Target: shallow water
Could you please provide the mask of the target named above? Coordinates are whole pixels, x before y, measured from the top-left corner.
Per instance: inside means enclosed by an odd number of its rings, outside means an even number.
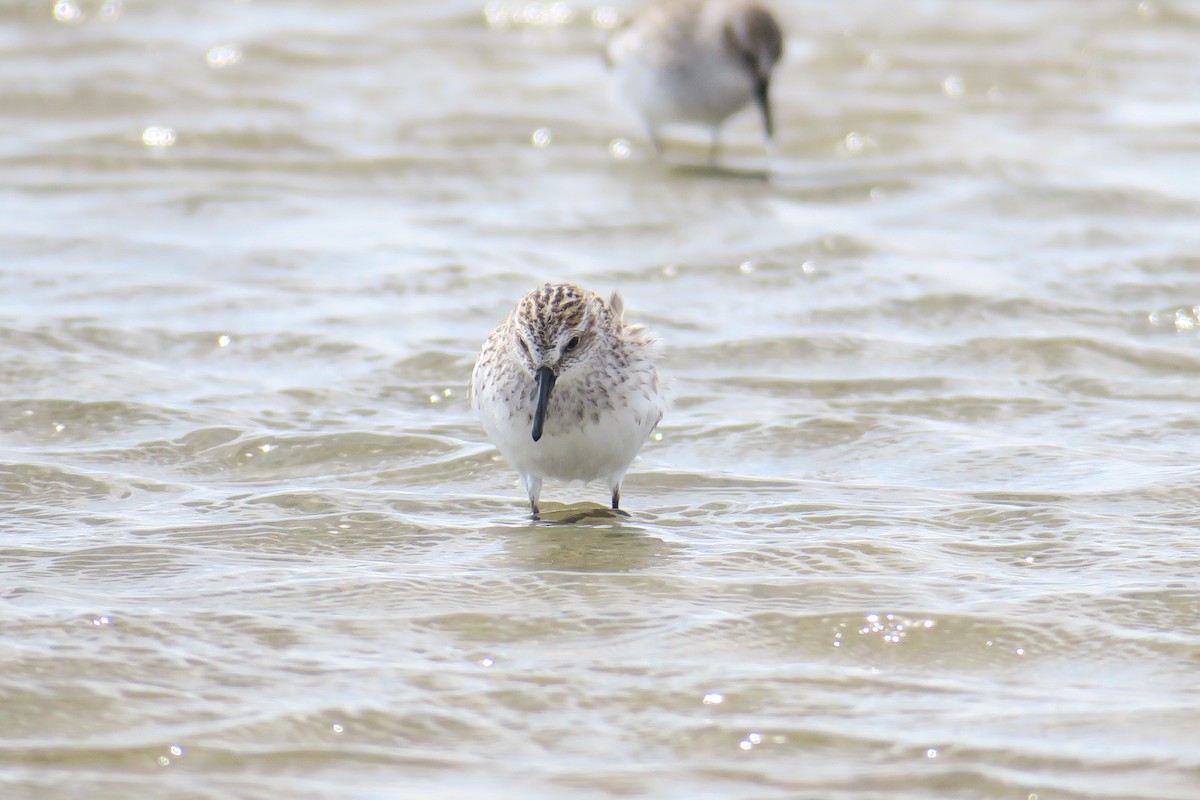
[[[0,3],[4,104],[0,284],[0,497],[6,522],[0,537],[0,794],[7,798],[509,797],[1132,798],[1187,800],[1200,796],[1200,536],[1197,532],[1200,375],[1200,69],[1197,10],[1182,2],[775,2],[790,36],[775,86],[780,152],[768,161],[750,113],[730,125],[718,169],[705,167],[703,136],[673,140],[656,162],[632,115],[607,96],[592,5],[458,2],[87,2]],[[551,278],[624,293],[628,315],[664,338],[675,406],[622,488],[629,518],[533,526],[512,473],[482,436],[464,394],[479,342],[527,288]],[[550,504],[603,502],[603,489],[550,485]]]

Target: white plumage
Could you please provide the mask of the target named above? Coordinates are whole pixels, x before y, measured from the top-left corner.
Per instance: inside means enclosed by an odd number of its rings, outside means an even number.
[[[660,128],[667,124],[688,123],[710,128],[714,153],[722,123],[752,101],[758,106],[768,142],[772,139],[774,126],[769,97],[770,77],[782,54],[782,33],[773,15],[755,0],[660,0],[645,7],[629,24],[613,33],[605,50],[615,88],[640,114],[656,147],[660,149]]]
[[[668,408],[654,364],[659,350],[655,339],[640,326],[625,325],[619,295],[607,302],[595,292],[570,284],[546,284],[524,296],[510,315],[490,333],[473,371],[469,395],[488,436],[518,472],[536,519],[540,510],[538,504],[544,478],[585,481],[603,480],[610,493],[614,510],[619,507],[620,485],[627,469]]]

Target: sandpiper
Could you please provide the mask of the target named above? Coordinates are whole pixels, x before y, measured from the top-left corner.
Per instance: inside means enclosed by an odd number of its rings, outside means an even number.
[[[641,326],[623,322],[623,302],[616,292],[608,302],[595,292],[568,283],[546,284],[527,293],[485,341],[472,375],[470,395],[485,430],[505,458],[516,467],[535,519],[539,517],[539,500],[544,478],[587,481],[603,479],[611,495],[612,509],[619,509],[621,482],[629,466],[668,408],[654,365],[658,350],[656,338]]]
[[[772,146],[774,127],[769,95],[772,71],[781,58],[783,37],[775,17],[756,0],[659,0],[649,5],[610,37],[605,51],[615,85],[641,115],[656,150],[661,152],[660,127],[667,124],[690,123],[711,129],[710,161],[715,158],[720,129],[725,120],[753,100],[760,112],[768,149]]]

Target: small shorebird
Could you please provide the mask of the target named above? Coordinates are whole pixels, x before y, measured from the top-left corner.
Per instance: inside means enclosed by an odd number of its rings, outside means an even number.
[[[689,123],[707,127],[711,132],[710,162],[715,159],[720,129],[725,120],[753,100],[760,112],[768,148],[772,146],[774,127],[769,95],[771,75],[782,54],[783,37],[775,17],[756,0],[656,0],[610,37],[605,54],[616,86],[641,115],[656,150],[661,152],[660,127],[667,124]]]
[[[535,519],[539,516],[539,498],[544,478],[585,481],[604,480],[611,494],[612,508],[619,509],[620,485],[627,469],[668,408],[654,367],[658,349],[656,339],[640,325],[628,325],[622,320],[623,302],[615,292],[608,303],[596,293],[572,284],[547,284],[528,292],[485,341],[472,375],[469,395],[488,436],[518,471]]]

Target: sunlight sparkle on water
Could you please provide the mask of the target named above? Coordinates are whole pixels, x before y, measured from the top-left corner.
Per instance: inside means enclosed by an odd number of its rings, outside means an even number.
[[[750,732],[746,737],[739,742],[739,748],[744,751],[749,751],[762,742],[762,735],[758,732]]]
[[[1186,332],[1200,329],[1200,305],[1196,305],[1161,311],[1152,312],[1147,317],[1151,325],[1157,327],[1173,327],[1176,332]]]
[[[592,12],[591,19],[592,23],[596,28],[607,31],[615,29],[621,21],[621,16],[612,6],[599,6]]]
[[[534,131],[531,137],[532,144],[536,147],[540,148],[544,148],[548,146],[552,143],[552,136],[549,129],[543,127]]]
[[[702,701],[706,705],[718,705],[724,702],[724,696],[721,692],[717,692],[709,692],[704,695]]]
[[[484,14],[488,26],[494,29],[501,29],[513,26],[538,27],[552,27],[565,25],[572,20],[574,13],[569,3],[563,2],[544,3],[540,2],[489,2],[484,7]]]
[[[152,147],[163,148],[173,146],[176,141],[176,133],[174,129],[168,127],[154,126],[145,128],[142,134],[142,141],[145,146]]]
[[[866,624],[858,628],[858,634],[863,635],[877,635],[887,644],[898,644],[908,636],[910,629],[919,628],[934,628],[934,620],[927,618],[917,621],[899,617],[894,614],[878,614],[872,613],[865,616]],[[835,636],[835,646],[839,646],[838,641],[840,634]]]
[[[863,154],[866,150],[878,147],[878,143],[874,136],[868,133],[863,133],[856,131],[851,131],[844,138],[841,144],[842,149],[846,154],[853,155]]]
[[[611,156],[617,159],[626,159],[630,157],[632,153],[632,144],[626,139],[619,138],[611,140],[608,147]]]
[[[83,21],[83,14],[79,5],[71,0],[60,0],[53,5],[53,15],[56,21],[71,24],[78,23]]]
[[[235,44],[226,44],[212,47],[207,51],[205,59],[208,66],[217,69],[227,67],[236,64],[241,60],[242,54],[240,47]]]

